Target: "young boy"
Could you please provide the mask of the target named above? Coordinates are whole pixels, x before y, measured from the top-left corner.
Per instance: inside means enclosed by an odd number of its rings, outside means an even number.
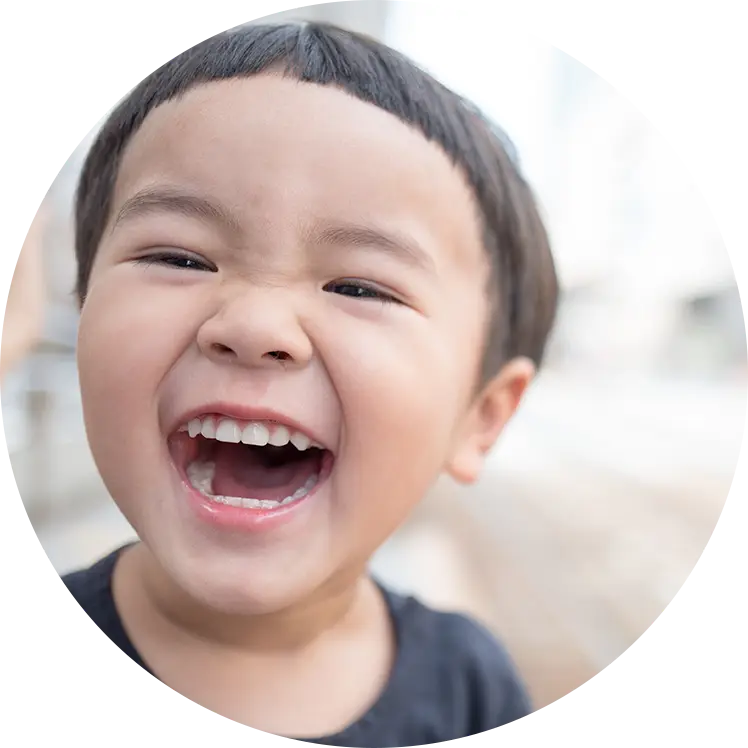
[[[128,655],[171,688],[219,714],[267,732],[331,746],[410,746],[446,741],[493,728],[528,714],[528,702],[507,655],[485,630],[461,615],[438,613],[385,589],[367,575],[367,561],[443,472],[471,483],[539,365],[556,308],[557,284],[547,240],[531,194],[498,135],[475,109],[392,50],[374,41],[324,24],[245,27],[217,36],[184,53],[143,81],[113,113],[95,141],[82,173],[76,204],[78,289],[81,302],[79,365],[87,432],[94,458],[109,491],[141,540],[63,581],[102,630]]]

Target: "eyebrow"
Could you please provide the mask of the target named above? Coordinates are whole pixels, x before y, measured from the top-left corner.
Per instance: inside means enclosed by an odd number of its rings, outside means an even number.
[[[234,233],[239,233],[241,229],[239,222],[233,214],[223,206],[207,198],[172,188],[161,187],[143,189],[125,201],[114,219],[111,230],[125,222],[141,216],[157,213],[171,213],[193,218],[225,228]]]
[[[330,246],[347,247],[355,247],[364,249],[381,250],[415,267],[435,273],[436,269],[433,258],[418,243],[406,236],[389,232],[370,226],[343,223],[325,227],[312,233],[310,239],[314,244]]]

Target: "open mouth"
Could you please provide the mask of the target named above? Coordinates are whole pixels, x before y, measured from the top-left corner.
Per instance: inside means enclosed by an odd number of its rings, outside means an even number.
[[[333,458],[332,453],[305,434],[278,423],[267,421],[240,421],[221,416],[208,415],[192,419],[175,433],[169,441],[171,454],[178,469],[193,488],[211,502],[240,508],[269,511],[298,502],[310,494],[330,474]]]

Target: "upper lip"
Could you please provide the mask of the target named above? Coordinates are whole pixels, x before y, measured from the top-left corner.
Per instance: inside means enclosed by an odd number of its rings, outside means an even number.
[[[191,409],[183,413],[170,429],[171,434],[194,418],[212,416],[224,417],[240,421],[264,421],[273,422],[286,427],[290,430],[300,432],[313,441],[327,449],[325,442],[319,435],[305,425],[281,412],[267,408],[259,408],[235,404],[217,403],[209,403]]]

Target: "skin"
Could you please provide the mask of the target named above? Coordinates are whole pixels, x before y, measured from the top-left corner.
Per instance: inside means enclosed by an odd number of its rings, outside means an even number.
[[[477,479],[486,454],[513,413],[534,371],[529,361],[514,360],[475,395],[490,307],[484,290],[489,272],[474,201],[465,180],[440,149],[391,115],[336,90],[268,75],[204,85],[152,112],[126,149],[114,193],[113,210],[95,261],[80,323],[79,362],[85,418],[92,452],[109,491],[143,542],[123,554],[114,572],[114,596],[129,634],[152,671],[177,691],[223,715],[266,731],[293,736],[325,735],[342,729],[375,701],[389,674],[395,649],[383,600],[364,572],[368,558],[405,519],[442,471],[465,483]],[[333,473],[294,521],[269,533],[249,535],[206,527],[189,510],[166,445],[185,411],[215,401],[274,408],[305,425],[336,455]],[[214,209],[199,212],[151,197],[158,191],[207,199]],[[338,229],[353,226],[388,234],[394,241],[352,239]],[[364,299],[354,296],[351,286],[367,288]],[[284,351],[284,362],[266,354]]]

